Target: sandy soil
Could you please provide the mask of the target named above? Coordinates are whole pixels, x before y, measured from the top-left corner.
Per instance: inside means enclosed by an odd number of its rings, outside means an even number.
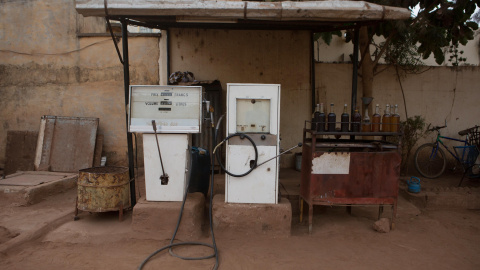
[[[313,234],[309,235],[307,224],[298,223],[298,216],[293,217],[292,236],[285,238],[272,238],[259,235],[247,237],[240,235],[229,235],[216,238],[219,251],[220,269],[409,269],[480,269],[480,210],[420,210],[400,196],[399,201],[396,229],[388,233],[378,233],[371,228],[377,217],[377,207],[354,207],[350,216],[343,207],[315,207]],[[140,235],[130,231],[131,212],[127,213],[123,222],[119,222],[117,213],[82,213],[79,221],[72,221],[76,193],[73,191],[50,197],[38,204],[27,207],[21,207],[2,202],[0,206],[0,245],[21,236],[35,228],[42,227],[44,231],[31,235],[25,242],[7,249],[0,253],[0,269],[136,269],[149,254],[169,243],[169,238],[161,241],[149,239],[147,235]],[[215,260],[187,261],[174,258],[166,252],[162,252],[149,261],[144,269],[212,269]],[[208,255],[212,250],[204,247],[182,247],[175,250],[180,254],[190,256]],[[55,218],[66,215],[66,221],[53,228],[44,225],[45,218]],[[178,239],[182,241],[199,240],[211,244],[211,239],[207,236],[201,239]],[[387,208],[383,215],[389,217]]]

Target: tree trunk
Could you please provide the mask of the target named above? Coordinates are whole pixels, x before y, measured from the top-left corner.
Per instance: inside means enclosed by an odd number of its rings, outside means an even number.
[[[374,63],[371,57],[370,50],[370,39],[367,28],[368,27],[364,26],[360,28],[359,35],[359,45],[361,60],[361,66],[360,66],[362,78],[361,83],[362,81],[362,87],[363,97],[373,97],[373,81],[374,67]],[[364,109],[366,108],[363,105],[362,107]],[[365,114],[363,109],[362,114]],[[370,107],[369,110],[371,112]]]

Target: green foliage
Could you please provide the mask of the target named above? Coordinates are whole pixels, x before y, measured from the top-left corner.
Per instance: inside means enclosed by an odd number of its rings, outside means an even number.
[[[332,37],[335,35],[341,37],[342,35],[341,31],[335,31],[333,32],[328,32],[314,33],[314,38],[313,36],[314,41],[316,41],[321,38],[327,45],[331,45],[330,44],[332,40]]]
[[[421,8],[416,17],[408,20],[400,21],[386,21],[373,26],[369,27],[370,39],[373,35],[382,36],[388,41],[387,46],[387,50],[383,50],[387,56],[387,62],[399,65],[404,65],[409,69],[413,63],[420,64],[420,57],[426,59],[433,54],[436,62],[440,64],[445,63],[445,48],[447,48],[452,44],[460,44],[465,45],[468,41],[474,39],[474,31],[478,29],[478,25],[476,21],[471,19],[477,7],[480,7],[480,0],[367,0],[367,2],[390,6],[402,7],[412,10],[418,5]],[[332,37],[331,33],[324,33],[316,35],[329,44]],[[346,38],[347,43],[350,39],[347,31]]]
[[[402,153],[402,159],[401,170],[402,174],[408,173],[408,162],[410,158],[412,150],[420,138],[424,137],[427,133],[425,129],[426,125],[424,117],[417,115],[413,117],[409,117],[406,121],[402,121],[401,124],[403,128]]]
[[[408,33],[401,39],[392,40],[387,44],[383,43],[379,45],[382,47],[387,46],[386,52],[384,58],[387,64],[397,65],[407,72],[412,73],[417,73],[424,64],[422,61],[421,56],[418,52],[418,48]]]
[[[450,56],[448,61],[453,65],[451,66],[457,66],[462,65],[462,61],[464,65],[465,64],[467,59],[464,56],[463,58],[464,51],[462,50],[459,51],[458,48],[458,44],[454,44],[450,46],[448,50],[448,53],[450,53]]]
[[[409,20],[409,27],[406,28],[415,43],[419,43],[418,51],[425,60],[433,53],[435,59],[438,64],[442,64],[445,60],[444,50],[442,49],[451,45],[459,43],[463,45],[474,38],[474,31],[478,29],[477,23],[470,20],[477,6],[480,7],[480,0],[458,0],[454,1],[446,0],[423,0],[419,1],[407,1],[412,6],[420,5],[420,10],[416,18]],[[390,1],[394,3],[397,1]]]

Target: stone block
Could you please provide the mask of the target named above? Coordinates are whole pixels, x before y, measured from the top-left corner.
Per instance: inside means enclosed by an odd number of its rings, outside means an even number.
[[[148,234],[149,238],[158,239],[168,239],[172,237],[176,226],[182,202],[168,202],[146,201],[143,196],[133,208],[132,223],[132,230],[136,232]],[[198,192],[188,194],[183,212],[182,219],[176,238],[184,241],[198,239],[202,236],[202,228],[204,224],[205,202],[205,198],[203,194]]]
[[[46,197],[61,193],[76,187],[78,175],[70,173],[46,172],[27,171],[25,172],[18,172],[9,176],[4,180],[0,180],[0,200],[20,205],[30,205],[35,204],[41,201]]]
[[[257,204],[235,203],[225,203],[225,195],[219,194],[213,198],[213,223],[215,235],[243,234],[246,235],[266,235],[278,237],[290,237],[292,217],[292,210],[291,205],[288,199],[282,198],[280,203],[276,204]]]
[[[373,225],[373,229],[378,232],[385,233],[391,232],[390,231],[390,219],[386,218],[381,218],[380,220],[376,221]]]

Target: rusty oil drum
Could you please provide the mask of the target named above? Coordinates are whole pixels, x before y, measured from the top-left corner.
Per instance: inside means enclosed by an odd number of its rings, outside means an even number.
[[[129,169],[126,167],[120,167],[108,166],[106,167],[96,167],[79,170],[79,174],[77,184],[78,188],[77,207],[79,210],[91,212],[98,212],[117,211],[130,207],[130,192]]]

